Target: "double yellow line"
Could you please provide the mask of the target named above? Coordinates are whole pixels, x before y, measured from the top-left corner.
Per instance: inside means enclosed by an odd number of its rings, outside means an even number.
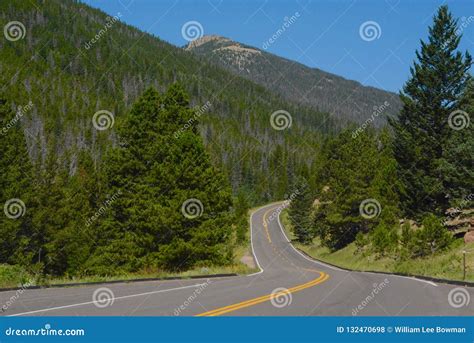
[[[217,316],[234,311],[244,308],[252,306],[271,300],[280,296],[288,294],[295,293],[304,289],[312,287],[322,283],[329,279],[329,275],[323,272],[311,269],[302,268],[309,271],[314,272],[319,274],[319,277],[313,280],[303,284],[295,286],[289,289],[274,293],[269,294],[241,302],[216,309],[199,314],[196,316]],[[270,234],[268,228],[268,223],[266,220],[268,213],[274,209],[270,209],[265,212],[263,216],[263,225],[266,232],[267,238],[270,244],[275,248],[271,240]]]
[[[273,243],[272,242],[268,228],[268,223],[266,219],[267,214],[273,209],[269,209],[271,210],[266,211],[263,216],[263,224],[266,234],[267,238],[269,242],[269,243]]]
[[[202,313],[196,316],[217,316],[251,306],[271,300],[285,294],[295,293],[302,290],[319,284],[325,281],[329,278],[329,275],[323,272],[319,272],[320,276],[312,281],[302,284],[280,292],[266,295],[238,303],[213,310]]]

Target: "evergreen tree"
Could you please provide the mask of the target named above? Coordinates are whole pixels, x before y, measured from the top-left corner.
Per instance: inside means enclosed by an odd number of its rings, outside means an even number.
[[[305,178],[301,177],[296,181],[293,193],[297,195],[292,199],[289,210],[289,217],[293,228],[293,232],[300,243],[309,243],[313,237],[311,222],[311,215],[313,202],[314,200],[312,196],[307,182]]]
[[[324,244],[332,249],[338,249],[353,241],[359,232],[368,233],[383,221],[389,227],[395,223],[398,212],[398,200],[397,196],[398,184],[396,172],[396,164],[392,156],[390,136],[387,131],[383,131],[377,136],[372,128],[367,129],[355,138],[352,137],[352,129],[348,128],[334,138],[327,141],[324,150],[324,161],[318,181],[321,189],[318,196],[320,203],[317,208],[314,221],[317,233]]]
[[[443,157],[440,164],[440,170],[445,176],[445,180],[447,187],[447,194],[451,206],[466,208],[472,207],[472,198],[470,202],[468,196],[472,192],[474,185],[474,126],[471,120],[474,113],[474,79],[471,77],[465,92],[460,103],[460,110],[454,113],[451,120],[452,130],[449,131],[450,137],[443,152]]]
[[[230,215],[231,197],[230,190],[223,174],[213,167],[195,125],[188,128],[177,137],[173,134],[183,127],[195,114],[190,108],[187,95],[181,86],[174,84],[162,97],[155,89],[149,88],[135,104],[118,129],[119,136],[128,144],[114,148],[106,159],[105,170],[109,193],[121,192],[121,196],[113,204],[101,224],[100,231],[104,233],[99,241],[99,247],[91,260],[89,270],[101,273],[112,263],[119,268],[130,270],[153,266],[176,270],[189,268],[198,263],[219,264],[228,262],[232,256],[231,247],[227,245],[231,236]],[[191,210],[184,205],[191,203]]]
[[[0,263],[20,263],[28,265],[33,262],[34,251],[31,246],[31,238],[33,231],[31,216],[35,212],[33,171],[28,154],[25,138],[21,127],[20,116],[13,112],[9,103],[0,97],[0,139],[1,143],[0,156],[0,204],[1,208],[0,223]]]
[[[86,272],[84,267],[94,248],[97,234],[95,229],[102,213],[101,204],[98,203],[98,195],[101,191],[92,159],[88,151],[83,150],[78,153],[77,170],[74,176],[70,176],[64,171],[56,180],[62,184],[61,197],[56,204],[55,212],[62,218],[62,223],[55,228],[48,234],[51,238],[45,246],[47,252],[48,262],[44,271],[58,275],[80,275]],[[94,217],[97,212],[99,217]],[[57,188],[57,184],[52,187]]]
[[[410,215],[426,212],[442,211],[448,207],[451,184],[453,177],[449,172],[449,168],[445,168],[445,151],[450,143],[453,133],[448,124],[449,115],[454,111],[459,109],[461,97],[465,90],[468,78],[468,71],[471,65],[471,57],[467,51],[464,56],[457,49],[461,37],[457,32],[457,23],[448,10],[447,6],[441,6],[434,18],[434,24],[429,29],[429,35],[428,42],[421,42],[421,52],[415,52],[418,60],[411,69],[411,78],[405,85],[400,95],[404,106],[398,118],[390,120],[395,134],[395,156],[399,165],[398,169],[399,175],[404,185],[404,190],[401,194],[405,212]]]

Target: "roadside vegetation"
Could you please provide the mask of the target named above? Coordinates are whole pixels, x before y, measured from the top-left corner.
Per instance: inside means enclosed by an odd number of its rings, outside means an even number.
[[[473,238],[467,231],[472,230],[474,171],[474,126],[469,122],[474,110],[474,82],[469,70],[473,60],[468,52],[463,53],[457,50],[461,37],[457,28],[457,22],[451,15],[446,6],[442,6],[434,18],[434,23],[429,29],[429,38],[416,53],[417,59],[411,69],[411,76],[400,95],[404,106],[399,116],[389,120],[390,127],[377,131],[368,127],[364,130],[349,127],[324,142],[318,163],[318,171],[295,184],[293,189],[298,195],[291,203],[288,213],[287,227],[290,222],[291,231],[302,250],[317,258],[349,268],[399,272],[457,279],[462,278],[462,249],[471,250],[466,256],[468,269],[474,265]],[[473,279],[472,270],[468,270],[468,278]],[[462,243],[464,234],[467,244]]]
[[[179,84],[174,84],[163,95],[151,87],[139,98],[117,129],[122,143],[108,150],[103,168],[96,170],[90,157],[86,152],[82,152],[77,162],[78,173],[70,177],[65,170],[67,163],[49,156],[46,169],[36,169],[29,159],[23,133],[20,126],[13,126],[3,138],[6,147],[0,157],[2,172],[0,195],[2,199],[22,199],[16,205],[5,208],[5,215],[0,217],[0,262],[14,267],[3,267],[6,281],[22,279],[24,275],[37,275],[38,282],[60,279],[87,279],[149,275],[174,275],[183,272],[191,273],[205,268],[223,272],[242,268],[234,264],[235,249],[248,243],[247,204],[238,195],[234,201],[229,184],[224,174],[212,165],[196,127],[190,128],[175,139],[172,134],[185,124],[192,115],[187,94]],[[8,103],[2,100],[0,110],[3,127],[15,117]]]
[[[418,275],[450,280],[463,280],[463,251],[469,252],[466,256],[466,281],[474,282],[474,242],[465,244],[462,238],[454,239],[447,249],[438,253],[424,257],[412,258],[403,258],[403,245],[397,247],[399,254],[384,254],[382,257],[378,252],[365,247],[365,250],[360,250],[355,241],[338,250],[332,250],[322,243],[318,237],[314,238],[309,244],[303,244],[298,241],[294,233],[294,229],[289,218],[288,211],[286,208],[281,215],[281,222],[288,237],[296,248],[313,258],[325,262],[344,268],[359,271],[373,271],[401,273],[407,275]]]

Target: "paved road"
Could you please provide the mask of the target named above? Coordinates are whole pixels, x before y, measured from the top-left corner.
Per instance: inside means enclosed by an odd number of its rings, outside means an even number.
[[[347,272],[306,258],[293,248],[284,234],[278,217],[274,213],[280,204],[272,204],[257,210],[251,217],[251,232],[253,251],[261,271],[252,275],[226,278],[144,282],[35,290],[27,290],[19,295],[14,291],[0,293],[0,304],[8,304],[8,309],[0,315],[26,316],[99,315],[149,316],[162,315],[172,316],[217,315],[242,315],[246,316],[277,315],[303,316],[310,315],[330,316],[347,315],[474,315],[474,289],[434,283],[411,278],[359,272]],[[469,304],[459,307],[469,299]]]

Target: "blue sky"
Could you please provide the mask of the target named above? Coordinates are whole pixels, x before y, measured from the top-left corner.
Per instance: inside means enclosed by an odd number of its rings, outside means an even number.
[[[184,24],[190,21],[200,22],[204,35],[217,34],[262,49],[265,42],[277,32],[285,23],[285,18],[296,18],[274,42],[268,46],[267,51],[286,58],[358,81],[363,84],[398,92],[409,76],[409,69],[415,56],[415,50],[419,48],[419,39],[425,39],[435,11],[442,4],[448,4],[453,14],[463,23],[461,50],[474,52],[474,0],[457,0],[445,1],[423,0],[269,0],[160,0],[86,0],[85,3],[102,10],[111,15],[121,14],[121,20],[142,30],[153,34],[175,45],[182,46],[187,43],[182,34],[181,30]],[[376,38],[371,41],[371,36],[364,36],[366,40],[361,38],[360,30],[362,23],[371,22],[377,33]]]

